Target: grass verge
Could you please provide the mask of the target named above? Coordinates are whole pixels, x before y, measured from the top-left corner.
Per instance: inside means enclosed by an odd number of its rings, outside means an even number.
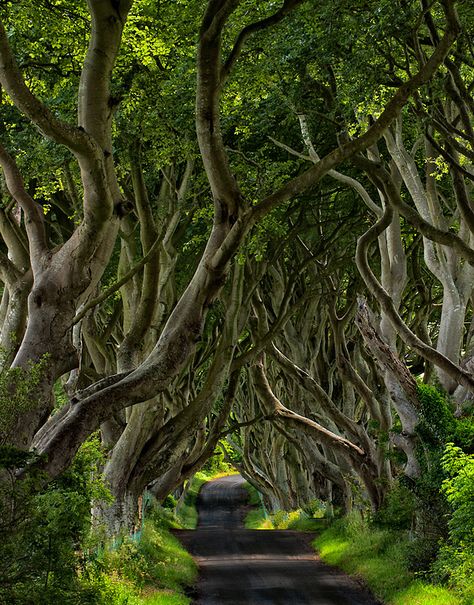
[[[197,575],[197,567],[191,556],[171,533],[172,521],[172,514],[157,506],[145,522],[140,541],[126,537],[116,548],[107,548],[87,567],[81,579],[84,589],[82,603],[89,605],[189,605],[190,601],[185,592],[195,582]]]
[[[300,510],[288,512],[284,511],[279,511],[275,513],[266,515],[260,507],[249,512],[245,519],[245,528],[252,529],[271,530],[276,529],[280,530],[284,529],[301,531],[306,532],[316,532],[320,531],[326,527],[327,523],[325,519],[313,517],[304,511]]]
[[[262,530],[283,529],[312,532],[320,531],[326,527],[327,523],[323,516],[323,510],[318,506],[310,507],[308,511],[298,510],[289,512],[285,511],[279,511],[269,514],[265,509],[258,492],[251,484],[247,483],[243,485],[247,490],[249,494],[249,504],[254,507],[247,515],[244,522],[247,529],[260,529]]]
[[[376,597],[388,605],[474,605],[472,600],[462,598],[452,591],[441,586],[431,584],[416,577],[414,573],[408,570],[407,561],[411,544],[407,532],[375,528],[366,523],[359,514],[354,513],[328,526],[328,519],[323,518],[323,511],[315,505],[307,511],[300,510],[288,512],[282,510],[272,514],[266,514],[256,490],[251,485],[245,484],[250,496],[250,502],[254,507],[245,518],[245,526],[249,529],[290,529],[302,531],[319,532],[318,536],[312,544],[326,563],[341,568],[347,573],[362,579]]]
[[[208,481],[207,476],[201,473],[196,473],[188,482],[182,496],[178,502],[175,511],[176,518],[181,528],[186,529],[195,529],[198,522],[198,515],[196,507],[197,499],[201,488],[204,483]]]
[[[377,597],[388,605],[472,605],[448,589],[428,583],[418,578],[408,570],[406,561],[410,547],[410,543],[407,532],[379,529],[370,526],[358,515],[354,513],[334,523],[314,540],[313,545],[320,555],[322,560],[362,579]]]

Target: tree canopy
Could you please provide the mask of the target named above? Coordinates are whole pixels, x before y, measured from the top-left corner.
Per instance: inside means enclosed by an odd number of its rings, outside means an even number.
[[[2,399],[0,446],[34,454],[12,465],[19,481],[37,468],[54,480],[69,468],[80,446],[98,431],[107,453],[103,471],[115,501],[96,502],[95,512],[113,534],[133,524],[139,497],[147,486],[162,500],[204,464],[223,440],[232,446],[236,466],[263,494],[270,508],[303,506],[317,497],[349,510],[358,497],[379,511],[393,483],[401,477],[413,486],[438,462],[448,441],[468,456],[473,453],[472,292],[474,256],[473,165],[474,10],[470,2],[401,0],[251,2],[247,0],[90,0],[73,3],[57,0],[1,2],[0,55],[1,113],[0,136],[1,193],[0,236]],[[445,394],[439,399],[430,390],[434,385]]]

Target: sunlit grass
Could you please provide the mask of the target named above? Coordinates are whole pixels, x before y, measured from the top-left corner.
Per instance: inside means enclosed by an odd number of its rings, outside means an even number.
[[[274,529],[272,525],[270,520],[265,516],[265,514],[261,508],[250,510],[250,512],[247,515],[244,522],[247,529]]]
[[[185,550],[177,538],[167,531],[150,526],[146,530],[140,546],[140,552],[150,563],[149,567],[150,579],[153,583],[167,588],[178,589],[185,585],[191,585],[196,578],[197,574],[196,564],[189,553]]]
[[[461,601],[449,591],[441,587],[431,585],[418,581],[413,581],[410,586],[393,597],[391,603],[394,605],[458,605]]]
[[[247,515],[245,519],[245,527],[248,529],[259,529],[263,530],[282,529],[288,529],[300,531],[314,532],[319,531],[326,527],[326,520],[322,518],[322,512],[318,511],[316,516],[312,516],[301,509],[294,511],[278,511],[272,514],[268,514],[265,510],[259,495],[256,489],[248,483],[244,484],[249,494],[249,504],[254,507]]]
[[[194,529],[197,527],[198,519],[198,513],[196,507],[196,503],[201,487],[209,479],[204,475],[198,473],[192,477],[188,486],[187,486],[184,498],[178,504],[176,508],[176,517],[182,529]]]
[[[161,590],[149,595],[141,597],[139,601],[140,605],[189,605],[191,601],[188,597],[168,591],[161,591]]]
[[[419,580],[407,568],[406,557],[410,544],[407,533],[371,528],[355,515],[347,520],[337,522],[318,537],[313,544],[324,561],[364,580],[376,596],[389,605],[467,605],[452,592],[439,586],[435,586]]]

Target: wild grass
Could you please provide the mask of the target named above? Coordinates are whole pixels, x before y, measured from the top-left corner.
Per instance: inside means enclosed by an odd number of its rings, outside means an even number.
[[[198,513],[196,508],[196,504],[199,493],[202,486],[209,479],[204,475],[197,472],[189,481],[185,488],[185,490],[176,507],[175,514],[177,521],[182,529],[194,529],[197,527],[198,519]]]
[[[433,585],[416,578],[415,574],[408,570],[407,561],[410,544],[408,532],[373,528],[356,512],[343,519],[337,521],[317,537],[313,544],[323,560],[329,564],[339,567],[348,573],[362,578],[376,596],[388,605],[469,605],[451,591],[439,586]]]
[[[255,487],[246,481],[243,486],[249,494],[249,498],[248,503],[252,506],[259,507],[262,509],[262,513],[264,512],[262,504],[261,496]]]
[[[326,519],[316,518],[310,516],[302,510],[288,512],[284,511],[279,511],[276,513],[267,515],[261,507],[249,511],[245,519],[245,527],[249,529],[271,530],[276,529],[280,530],[284,529],[295,530],[305,532],[315,532],[320,531],[326,527]]]
[[[244,522],[246,529],[274,529],[270,521],[261,507],[251,510],[246,516]]]
[[[324,514],[322,509],[316,506],[312,510],[306,511],[299,509],[295,511],[279,511],[269,514],[265,509],[258,492],[251,484],[247,483],[244,486],[249,493],[249,504],[254,507],[247,515],[244,522],[246,528],[251,529],[271,530],[274,529],[288,529],[306,532],[313,532],[320,531],[326,527],[327,523],[323,516]]]
[[[190,601],[188,597],[174,593],[170,593],[165,591],[160,591],[152,595],[148,596],[141,599],[140,605],[189,605]]]
[[[268,515],[264,507],[259,493],[254,486],[247,482],[245,482],[243,486],[249,494],[248,503],[253,507],[244,519],[244,524],[247,529],[273,529],[272,525],[268,518]]]
[[[153,512],[146,521],[139,541],[127,537],[123,539],[119,546],[106,548],[95,560],[93,568],[89,568],[82,579],[86,595],[90,595],[90,600],[83,601],[89,605],[189,605],[190,600],[185,594],[186,588],[194,583],[197,576],[197,567],[191,556],[169,530],[171,516],[157,505]]]

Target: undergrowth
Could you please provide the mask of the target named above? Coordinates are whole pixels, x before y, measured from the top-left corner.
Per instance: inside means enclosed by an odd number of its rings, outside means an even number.
[[[81,580],[84,590],[80,605],[187,605],[191,602],[185,594],[186,587],[193,585],[197,575],[197,569],[193,560],[169,530],[174,525],[171,514],[155,504],[154,509],[145,522],[139,541],[131,537],[124,538],[118,546],[105,548],[99,554],[95,554],[83,570]]]
[[[265,509],[258,492],[251,484],[247,483],[243,485],[247,490],[249,494],[249,504],[254,507],[247,515],[244,522],[247,529],[256,529],[267,530],[276,529],[281,530],[286,529],[311,532],[318,531],[325,527],[327,523],[325,517],[325,508],[319,500],[311,501],[304,510],[300,509],[293,511],[285,511],[281,510],[274,513],[268,513]]]
[[[31,473],[23,482],[13,482],[9,492],[4,488],[0,495],[0,605],[49,605],[56,603],[63,605],[187,605],[190,601],[185,595],[185,589],[193,583],[196,576],[196,567],[191,557],[171,533],[170,529],[177,526],[173,513],[155,503],[149,512],[140,539],[128,537],[104,546],[103,536],[92,529],[90,516],[91,502],[97,499],[110,502],[111,496],[104,486],[100,472],[104,457],[98,437],[93,435],[80,449],[70,469],[55,481],[42,488],[40,475]],[[0,471],[11,474],[27,454],[12,448],[2,447],[0,451]]]

